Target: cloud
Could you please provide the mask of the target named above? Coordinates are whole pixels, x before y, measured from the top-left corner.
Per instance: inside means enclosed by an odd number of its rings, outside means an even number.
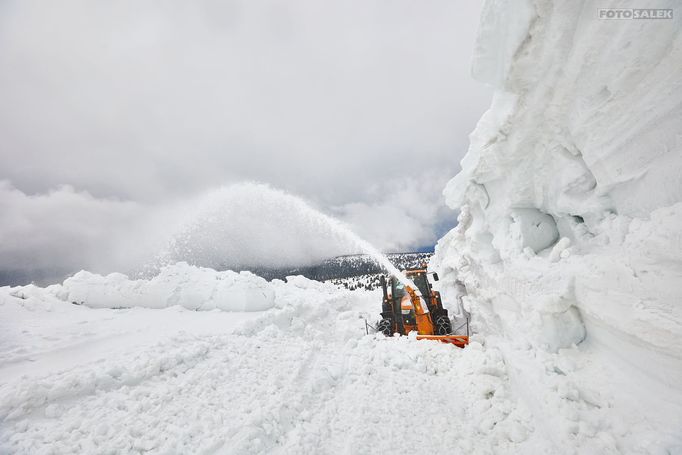
[[[434,245],[438,238],[438,226],[434,226],[434,220],[454,219],[454,213],[445,207],[440,190],[449,177],[443,172],[434,171],[429,174],[412,175],[410,167],[406,167],[403,177],[393,179],[390,186],[377,186],[376,193],[371,202],[352,202],[336,208],[335,214],[351,226],[353,230],[383,251],[398,252]],[[454,224],[451,220],[449,226]]]
[[[469,68],[479,7],[475,2],[394,0],[262,0],[220,0],[144,2],[124,0],[118,2],[9,0],[0,3],[0,67],[12,70],[0,72],[0,152],[3,164],[0,176],[26,195],[48,195],[66,183],[74,194],[88,194],[94,201],[79,206],[85,216],[100,206],[112,211],[108,222],[91,227],[89,244],[95,252],[98,237],[111,238],[113,229],[128,222],[130,216],[120,206],[156,211],[197,197],[222,186],[248,180],[262,181],[303,197],[329,213],[338,213],[356,228],[382,244],[383,220],[379,212],[389,215],[391,207],[406,205],[392,196],[407,175],[426,180],[436,173],[453,176],[468,145],[467,136],[489,103],[490,91],[470,79]],[[385,246],[398,249],[421,246],[450,215],[439,208],[441,187],[421,184],[414,187],[421,205],[432,205],[425,216],[402,209],[410,220]],[[33,266],[76,267],[77,259],[64,260],[56,244]],[[22,249],[21,231],[2,239],[15,254]],[[60,242],[67,233],[57,230],[51,242]],[[113,253],[101,250],[93,255],[100,257]],[[62,200],[54,196],[54,211]],[[51,231],[42,231],[46,243]],[[41,226],[26,226],[33,233]],[[30,268],[31,258],[20,263]]]
[[[0,181],[0,276],[0,284],[11,282],[13,277],[30,279],[35,272],[38,278],[60,277],[64,274],[98,262],[98,255],[106,256],[108,264],[115,265],[118,256],[113,248],[112,235],[122,235],[127,225],[142,213],[138,204],[111,199],[98,199],[84,191],[77,191],[68,186],[63,186],[43,194],[29,195],[18,190],[5,181]]]
[[[342,217],[350,221],[345,223],[323,213],[300,198],[264,184],[243,183],[222,187],[199,196],[163,204],[143,206],[139,204],[111,199],[98,199],[87,193],[65,186],[44,194],[28,195],[14,188],[7,182],[0,182],[0,243],[0,282],[7,282],[36,270],[44,272],[39,278],[53,278],[84,268],[99,272],[122,271],[133,274],[158,270],[159,266],[180,261],[219,269],[263,266],[286,266],[312,264],[331,256],[363,252],[362,243],[351,227],[358,221],[355,217],[369,215],[382,218],[387,229],[377,240],[377,245],[386,247],[420,237],[427,242],[434,241],[425,233],[416,233],[421,224],[410,217],[420,214],[418,210],[408,211],[407,198],[389,199],[396,205],[367,207],[355,205],[342,207]],[[428,207],[420,215],[433,216]],[[21,238],[21,242],[6,241]]]

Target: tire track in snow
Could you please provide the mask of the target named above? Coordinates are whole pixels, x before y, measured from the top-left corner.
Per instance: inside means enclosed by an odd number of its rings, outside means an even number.
[[[230,335],[182,335],[155,345],[59,373],[13,382],[1,391],[3,415],[0,452],[35,454],[48,449],[60,453],[147,453],[296,454],[301,453],[338,454],[426,452],[528,453],[529,417],[509,390],[504,366],[497,353],[476,343],[464,350],[403,337],[392,339],[364,335],[360,317],[375,301],[374,294],[354,293],[344,297],[293,299],[269,311]],[[187,321],[199,316],[193,312],[186,312]],[[428,431],[411,431],[415,425]]]

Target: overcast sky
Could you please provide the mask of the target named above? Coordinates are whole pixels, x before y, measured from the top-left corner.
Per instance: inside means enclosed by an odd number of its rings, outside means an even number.
[[[222,187],[253,180],[301,197],[318,209],[347,223],[352,229],[386,251],[411,250],[432,245],[455,220],[455,214],[444,206],[440,191],[456,172],[468,145],[468,135],[490,103],[491,91],[470,77],[470,64],[480,8],[477,1],[429,0],[120,0],[68,0],[62,1],[0,0],[0,284],[44,277],[86,268],[102,272],[135,268],[132,250],[142,249],[160,228],[183,223],[176,218]],[[303,223],[283,236],[241,238],[238,247],[247,257],[255,241],[286,256],[293,248],[277,248],[288,241],[304,250],[313,232]],[[224,209],[238,230],[250,230],[228,204]],[[272,192],[250,189],[252,199],[272,197]],[[265,213],[257,220],[249,216],[248,223],[271,223],[274,218]],[[326,249],[315,244],[318,257]],[[329,243],[328,254],[339,252]]]

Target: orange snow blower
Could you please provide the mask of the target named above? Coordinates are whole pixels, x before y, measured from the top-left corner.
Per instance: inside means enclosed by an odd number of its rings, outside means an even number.
[[[393,275],[387,281],[385,275],[380,277],[383,294],[381,318],[376,330],[383,332],[387,336],[391,336],[395,333],[406,335],[413,330],[417,332],[417,339],[436,340],[463,348],[470,341],[468,336],[452,334],[452,327],[447,311],[442,304],[440,292],[432,290],[426,269],[411,269],[405,271],[405,275],[414,283],[417,289],[405,285]],[[438,281],[438,274],[432,273],[434,281]]]

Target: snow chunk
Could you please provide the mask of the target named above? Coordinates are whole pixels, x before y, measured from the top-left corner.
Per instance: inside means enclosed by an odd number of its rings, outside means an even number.
[[[532,208],[518,208],[512,210],[511,215],[513,222],[510,227],[512,237],[519,242],[520,249],[528,247],[537,253],[552,245],[557,241],[559,234],[554,219],[549,215]]]

